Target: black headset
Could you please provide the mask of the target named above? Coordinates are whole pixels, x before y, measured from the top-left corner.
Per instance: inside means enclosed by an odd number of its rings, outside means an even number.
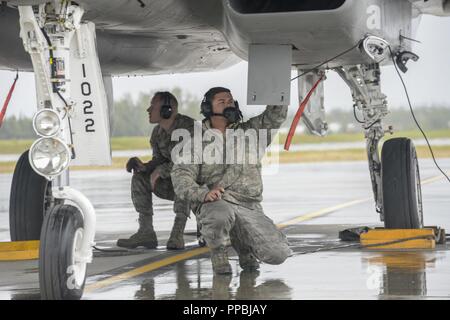
[[[212,104],[207,94],[206,93],[201,103],[201,108],[200,113],[207,119],[214,115],[213,108]],[[239,104],[237,100],[234,100],[234,101],[235,106],[240,113]]]
[[[207,97],[207,95],[205,95],[201,103],[201,108],[200,113],[207,119],[211,117],[213,113],[213,109],[212,104]]]
[[[171,102],[171,97],[169,93],[167,92],[163,92],[161,93],[163,96],[163,103],[161,106],[160,110],[160,114],[161,118],[165,119],[169,119],[172,115],[173,111],[173,109],[170,102]]]

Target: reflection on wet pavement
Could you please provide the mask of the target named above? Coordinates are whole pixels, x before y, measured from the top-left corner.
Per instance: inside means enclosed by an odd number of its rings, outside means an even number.
[[[387,252],[378,254],[372,257],[364,258],[372,271],[372,274],[368,280],[368,286],[374,288],[378,288],[380,299],[397,296],[397,298],[404,297],[414,297],[427,296],[427,269],[434,269],[437,259],[434,253],[416,252]]]
[[[259,299],[264,300],[285,299],[292,299],[291,295],[292,289],[281,280],[277,279],[270,279],[259,283],[258,278],[261,272],[255,271],[251,272],[245,271],[240,271],[239,276],[227,275],[208,275],[208,272],[202,272],[197,267],[193,273],[185,262],[180,262],[175,266],[174,271],[164,274],[163,278],[168,279],[174,277],[176,280],[174,293],[169,293],[157,294],[156,286],[159,281],[159,277],[143,279],[134,296],[135,299],[144,300],[173,299],[189,300],[206,299],[221,300],[240,299],[244,300]]]

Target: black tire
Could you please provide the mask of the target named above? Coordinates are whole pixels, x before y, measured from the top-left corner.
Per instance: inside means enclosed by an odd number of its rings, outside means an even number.
[[[83,293],[86,277],[86,269],[80,274],[84,275],[77,286],[74,276],[74,272],[73,248],[75,235],[78,230],[84,227],[83,218],[79,210],[74,206],[58,204],[54,206],[49,214],[45,216],[41,234],[40,250],[39,255],[39,281],[40,285],[41,299],[50,300],[77,300],[81,298]]]
[[[419,169],[416,152],[413,142],[407,138],[396,138],[388,140],[384,143],[382,151],[382,181],[384,220],[385,228],[394,229],[408,229],[423,228],[422,195],[420,185],[420,178]]]
[[[14,171],[11,188],[10,197],[9,222],[10,220],[10,235],[12,241],[39,240],[43,219],[50,206],[51,200],[51,182],[36,173],[32,168],[28,159],[28,150],[22,154],[17,163]]]

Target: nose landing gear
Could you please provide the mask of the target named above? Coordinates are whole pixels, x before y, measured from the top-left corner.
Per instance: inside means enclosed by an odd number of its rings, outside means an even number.
[[[423,212],[419,168],[414,143],[409,138],[396,138],[385,141],[383,147],[380,158],[378,146],[385,133],[382,124],[382,120],[388,113],[386,97],[381,91],[380,82],[381,71],[378,64],[371,65],[361,65],[338,68],[337,72],[350,87],[355,105],[353,106],[361,111],[364,117],[362,124],[367,142],[367,152],[369,163],[369,168],[377,211],[380,215],[380,220],[384,222],[385,228],[390,229],[416,229],[423,228]]]

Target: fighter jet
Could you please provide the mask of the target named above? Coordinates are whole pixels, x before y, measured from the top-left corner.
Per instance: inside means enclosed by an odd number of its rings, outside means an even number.
[[[111,165],[111,158],[109,118],[113,109],[112,75],[148,75],[205,71],[227,68],[243,59],[249,62],[247,105],[272,104],[289,105],[291,81],[298,81],[298,98],[304,107],[298,114],[312,133],[321,136],[327,133],[323,85],[328,71],[336,71],[350,88],[354,102],[353,108],[359,110],[363,117],[360,121],[367,141],[367,152],[376,210],[387,228],[421,228],[423,224],[419,168],[413,143],[406,137],[386,141],[380,154],[378,146],[387,131],[382,122],[388,111],[387,97],[380,90],[380,66],[392,65],[399,72],[407,72],[408,64],[420,58],[410,50],[421,14],[450,16],[450,0],[124,0],[53,0],[26,0],[22,1],[2,1],[0,9],[0,69],[27,71],[35,73],[37,103],[33,126],[39,137],[19,159],[13,177],[10,202],[10,228],[12,241],[40,239],[39,276],[42,297],[52,299],[78,299],[82,297],[88,263],[92,262],[92,246],[95,235],[95,211],[89,199],[69,185],[69,168],[73,165]],[[298,70],[299,77],[290,79],[292,69]]]

